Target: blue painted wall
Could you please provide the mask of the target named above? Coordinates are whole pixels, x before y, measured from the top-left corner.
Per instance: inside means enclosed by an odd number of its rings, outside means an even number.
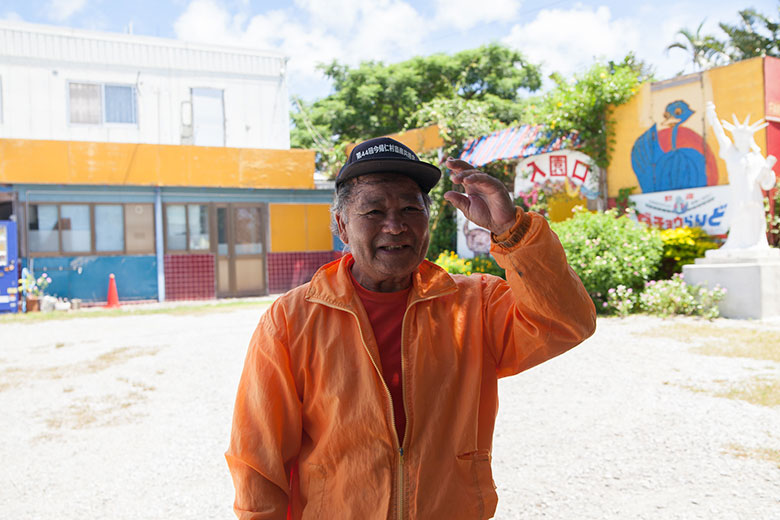
[[[29,262],[37,276],[46,271],[53,281],[45,292],[54,296],[71,299],[78,298],[84,301],[106,301],[108,289],[109,276],[112,272],[115,276],[120,301],[141,300],[154,300],[158,299],[157,284],[157,261],[155,255],[89,256],[67,257],[38,257]]]

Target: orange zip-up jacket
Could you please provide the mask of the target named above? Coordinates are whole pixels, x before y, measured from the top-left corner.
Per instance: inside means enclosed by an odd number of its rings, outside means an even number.
[[[490,252],[507,272],[507,281],[490,275],[452,276],[426,260],[416,269],[402,327],[402,384],[407,423],[403,446],[399,446],[390,394],[382,376],[380,357],[369,321],[350,280],[346,257],[321,267],[310,282],[278,298],[261,318],[251,341],[239,385],[230,444],[226,456],[236,490],[234,509],[239,519],[285,519],[288,513],[292,519],[477,519],[493,517],[498,499],[490,468],[493,431],[497,410],[497,378],[518,373],[571,349],[595,331],[595,308],[578,277],[567,264],[563,248],[543,217],[518,211],[519,218],[527,220],[521,241],[507,248],[494,243]]]

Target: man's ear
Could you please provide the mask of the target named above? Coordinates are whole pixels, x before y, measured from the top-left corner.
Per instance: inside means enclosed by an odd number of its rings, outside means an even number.
[[[346,229],[346,223],[340,214],[335,214],[335,220],[337,225],[339,237],[341,241],[345,244],[349,244],[348,235]]]

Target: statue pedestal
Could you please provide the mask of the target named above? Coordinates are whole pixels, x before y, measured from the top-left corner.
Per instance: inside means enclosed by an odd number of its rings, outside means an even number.
[[[710,289],[719,285],[727,290],[726,296],[719,304],[721,315],[727,318],[746,319],[761,319],[780,316],[780,249],[765,248],[761,249],[720,249],[707,251],[704,258],[696,259],[695,264],[682,266],[685,283],[695,285],[700,284]]]

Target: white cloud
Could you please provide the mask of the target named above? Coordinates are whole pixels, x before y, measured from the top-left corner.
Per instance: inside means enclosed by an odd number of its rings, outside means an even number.
[[[23,19],[21,15],[14,11],[8,11],[1,15],[0,16],[0,20],[20,22],[24,20]]]
[[[521,5],[521,0],[435,0],[436,13],[434,17],[436,28],[447,29],[466,30],[483,23],[513,20],[518,13]]]
[[[289,70],[291,84],[305,85],[309,82],[322,82],[322,74],[316,70],[317,63],[329,63],[334,60],[353,65],[365,60],[401,61],[421,52],[421,41],[426,32],[425,22],[415,8],[402,0],[376,0],[372,5],[358,0],[336,0],[332,2],[321,0],[296,0],[294,8],[270,11],[247,18],[240,14],[233,14],[223,5],[214,0],[192,0],[174,24],[174,31],[178,38],[185,40],[273,49],[280,51],[290,57]]]
[[[521,51],[533,62],[542,62],[544,74],[548,74],[554,71],[567,75],[587,69],[595,58],[620,59],[631,49],[636,49],[640,42],[639,22],[626,18],[613,20],[609,8],[605,6],[594,8],[578,5],[569,10],[554,9],[541,11],[535,20],[525,25],[515,25],[503,42]]]
[[[66,20],[86,6],[88,0],[50,0],[46,7],[47,14],[50,19],[61,22]]]
[[[182,14],[174,23],[174,31],[178,38],[185,40],[228,45],[237,45],[240,41],[240,34],[236,32],[238,17],[230,14],[224,7],[212,0],[193,0]]]

